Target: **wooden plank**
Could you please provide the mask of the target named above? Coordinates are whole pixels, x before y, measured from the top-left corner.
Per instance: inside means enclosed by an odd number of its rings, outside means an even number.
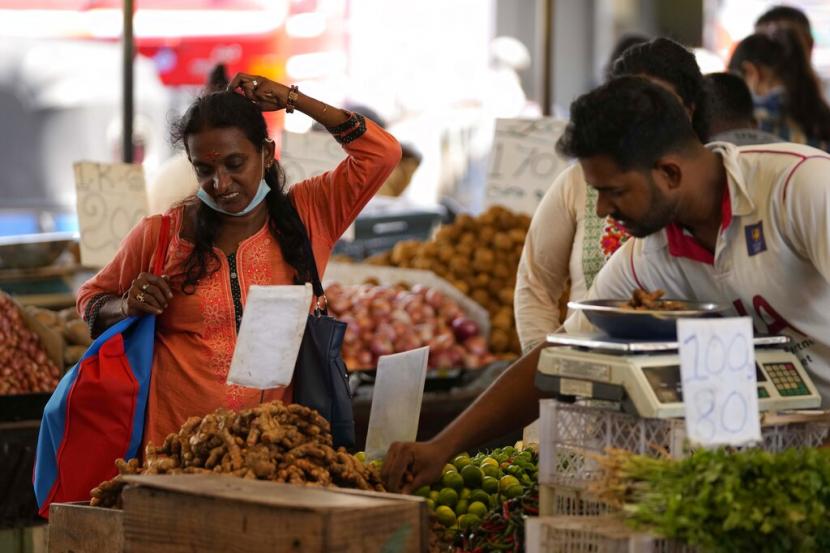
[[[48,553],[122,553],[124,545],[124,541],[122,525],[123,511],[89,506],[85,504],[69,503],[55,503],[50,506],[48,536]]]
[[[393,505],[399,500],[389,493],[384,497],[355,494],[346,494],[330,489],[297,486],[272,482],[211,475],[188,475],[154,475],[126,476],[125,480],[136,485],[200,496],[221,498],[233,501],[278,507],[287,507],[300,510],[328,510],[372,508],[382,505]]]
[[[129,486],[123,493],[125,511],[124,528],[126,544],[125,553],[157,553],[161,551],[172,553],[212,552],[243,553],[326,552],[323,535],[324,515],[301,510],[279,509],[267,506],[189,494],[147,487]]]

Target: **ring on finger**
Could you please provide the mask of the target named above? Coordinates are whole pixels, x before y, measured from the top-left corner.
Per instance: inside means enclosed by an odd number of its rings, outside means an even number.
[[[150,284],[145,282],[140,288],[142,291],[146,291],[149,288]]]
[[[144,303],[145,301],[145,295],[143,292],[139,292],[136,296],[136,298],[139,302]]]
[[[257,88],[259,83],[258,82],[256,79],[253,79],[252,82],[253,88],[255,89]]]

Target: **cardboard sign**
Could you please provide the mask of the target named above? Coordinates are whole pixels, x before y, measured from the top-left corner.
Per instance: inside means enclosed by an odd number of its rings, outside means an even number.
[[[122,240],[141,219],[148,214],[148,204],[146,184],[142,166],[135,164],[113,163],[79,162],[74,165],[80,238],[81,264],[87,267],[98,268],[102,267],[112,260]]]
[[[532,119],[497,119],[494,139],[490,157],[488,178],[485,194],[485,206],[500,205],[515,211],[532,215],[544,195],[555,179],[571,163],[556,153],[555,145],[567,125],[566,121],[552,118]]]
[[[308,283],[303,286],[250,286],[230,369],[226,383],[261,389],[267,389],[290,385],[305,329],[312,298],[312,286]]]
[[[416,439],[429,353],[429,347],[423,347],[406,352],[385,356],[379,358],[367,433],[366,446],[366,457],[371,460],[384,457],[390,445],[395,441],[410,442]]]
[[[346,156],[345,152],[332,136],[326,132],[313,131],[301,134],[287,132],[283,134],[280,162],[286,176],[286,185],[291,186],[310,177],[320,175],[335,168]]]
[[[761,440],[756,371],[751,319],[746,317],[722,319],[678,319],[677,327],[687,433],[691,441],[704,446],[741,445]]]

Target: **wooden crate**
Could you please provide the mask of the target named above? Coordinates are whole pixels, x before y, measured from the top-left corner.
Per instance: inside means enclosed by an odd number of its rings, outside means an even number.
[[[55,503],[50,506],[48,534],[48,553],[120,553],[124,550],[123,521],[123,511],[90,506],[85,503]]]
[[[234,552],[245,553],[316,552],[361,553],[371,551],[405,553],[425,552],[427,548],[428,514],[424,500],[399,495],[304,487],[206,475],[180,475],[176,476],[137,476],[128,478],[132,485],[124,490],[124,553],[194,552]]]

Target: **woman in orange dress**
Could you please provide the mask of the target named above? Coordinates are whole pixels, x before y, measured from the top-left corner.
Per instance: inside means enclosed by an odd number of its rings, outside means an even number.
[[[162,278],[149,273],[161,227],[161,214],[144,218],[126,237],[113,260],[79,289],[77,305],[95,336],[126,316],[157,314],[156,339],[143,442],[159,444],[190,416],[202,416],[220,407],[239,409],[278,399],[291,402],[291,389],[260,390],[225,384],[248,291],[250,285],[283,285],[309,282],[310,264],[304,249],[303,233],[307,231],[321,276],[336,242],[400,161],[400,146],[394,138],[363,116],[335,108],[300,93],[297,89],[257,76],[238,74],[225,92],[209,94],[197,99],[173,129],[174,137],[182,142],[199,182],[198,194],[169,210],[171,237]],[[326,127],[347,153],[346,159],[330,172],[302,181],[288,191],[261,111],[300,110]]]

